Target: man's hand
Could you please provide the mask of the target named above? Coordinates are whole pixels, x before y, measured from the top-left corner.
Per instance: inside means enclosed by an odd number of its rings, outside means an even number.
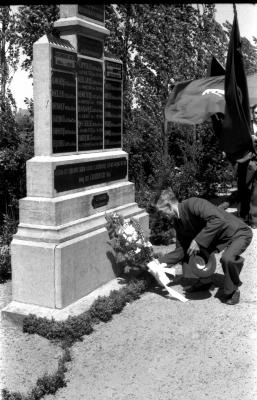
[[[201,251],[200,250],[199,246],[195,240],[192,240],[192,241],[187,251],[187,253],[189,256],[197,254],[197,252]]]

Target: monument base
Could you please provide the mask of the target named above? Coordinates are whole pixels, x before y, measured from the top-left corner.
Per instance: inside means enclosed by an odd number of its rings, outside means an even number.
[[[13,293],[12,298],[14,302],[23,303],[56,309],[61,309],[75,302],[109,281],[119,276],[121,271],[115,261],[115,257],[106,227],[105,213],[117,212],[126,218],[136,218],[148,234],[148,214],[135,203],[131,203],[116,208],[107,210],[74,222],[68,226],[63,225],[55,227],[54,234],[46,240],[49,227],[33,226],[20,227],[12,242],[11,248],[12,258],[12,281]]]
[[[108,296],[112,290],[118,290],[122,288],[125,284],[123,280],[119,278],[116,278],[101,286],[79,300],[66,307],[62,309],[55,309],[29,304],[19,302],[15,301],[10,302],[2,311],[2,317],[4,320],[8,320],[17,324],[22,325],[24,318],[30,314],[34,314],[38,317],[45,318],[51,320],[52,318],[57,321],[64,321],[70,316],[75,316],[79,315],[88,310],[94,301],[100,296]]]

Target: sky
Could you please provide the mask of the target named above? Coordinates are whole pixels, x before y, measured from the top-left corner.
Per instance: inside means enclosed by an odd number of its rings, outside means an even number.
[[[245,37],[253,43],[252,38],[254,35],[257,39],[257,4],[245,3],[237,4],[236,2],[236,7],[237,11],[238,19],[240,34],[243,37]],[[233,3],[225,3],[223,4],[216,4],[215,7],[217,10],[215,17],[216,21],[220,23],[224,23],[227,19],[232,25],[233,21]]]
[[[236,3],[240,34],[241,36],[246,38],[253,43],[252,38],[254,35],[257,39],[257,4],[245,3]],[[18,108],[26,108],[24,101],[24,97],[32,98],[33,96],[32,79],[28,79],[28,73],[23,70],[19,69],[14,75],[11,86],[11,89],[16,101]],[[220,4],[216,4],[216,12],[215,17],[218,22],[222,24],[227,20],[232,24],[233,22],[233,3],[222,3]]]

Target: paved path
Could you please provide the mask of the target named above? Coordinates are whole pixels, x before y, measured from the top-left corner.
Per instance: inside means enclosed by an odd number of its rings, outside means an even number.
[[[246,260],[241,275],[243,283],[241,290],[241,302],[235,306],[226,306],[216,296],[223,279],[220,264],[214,280],[215,285],[211,291],[201,295],[194,294],[189,302],[183,303],[171,299],[160,290],[145,293],[142,298],[125,307],[121,314],[115,315],[111,321],[105,324],[99,324],[92,335],[86,337],[72,347],[72,362],[68,364],[67,387],[59,390],[55,396],[46,396],[43,400],[171,400],[175,399],[184,400],[226,400],[230,399],[257,400],[257,233],[255,230],[252,243],[244,254]],[[26,392],[43,370],[47,371],[54,370],[60,353],[44,339],[19,333],[10,326],[5,326],[1,332],[5,336],[4,343],[9,353],[2,357],[7,364],[8,369],[5,373],[2,366],[0,370],[3,377],[2,384],[12,390],[19,390]],[[174,288],[182,293],[184,288],[178,283]],[[9,340],[11,334],[12,349],[6,344]],[[14,357],[20,348],[19,357]],[[14,372],[19,371],[19,378]]]

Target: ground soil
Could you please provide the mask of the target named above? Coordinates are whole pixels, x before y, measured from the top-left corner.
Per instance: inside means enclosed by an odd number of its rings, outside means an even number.
[[[257,399],[257,278],[256,270],[257,250],[257,233],[255,230],[252,243],[244,254],[245,264],[241,274],[243,284],[241,288],[241,302],[235,306],[228,306],[221,302],[220,296],[223,279],[221,267],[219,263],[214,279],[214,285],[209,292],[194,294],[187,303],[182,303],[171,298],[157,286],[153,290],[142,295],[140,299],[126,306],[120,314],[114,316],[111,321],[97,325],[93,333],[74,345],[71,350],[72,358],[66,374],[67,387],[61,389],[53,396],[45,396],[43,400],[170,400],[174,399],[187,400],[225,400],[229,399],[252,400]],[[2,387],[27,393],[44,372],[53,372],[56,368],[61,349],[36,335],[28,335],[12,324],[2,321],[1,333],[2,339],[1,358],[2,364],[0,370]],[[2,307],[10,300],[11,286],[10,282],[0,286]],[[185,282],[178,267],[178,273],[173,288],[184,294]]]

